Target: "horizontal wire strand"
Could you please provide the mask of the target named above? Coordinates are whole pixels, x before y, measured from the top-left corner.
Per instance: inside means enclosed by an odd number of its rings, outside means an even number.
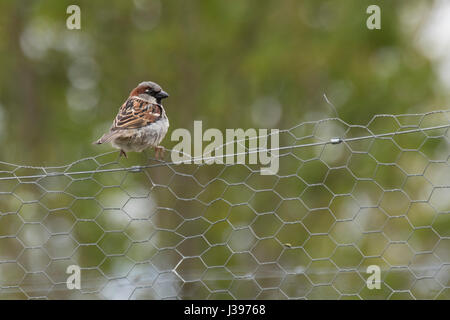
[[[139,172],[146,169],[163,166],[183,164],[194,164],[192,163],[199,160],[206,161],[221,159],[225,159],[229,157],[265,152],[270,152],[291,149],[320,146],[331,144],[336,144],[345,143],[369,139],[375,139],[413,133],[450,128],[450,124],[444,125],[422,128],[378,134],[349,138],[342,138],[336,137],[326,141],[287,146],[283,146],[276,148],[250,150],[248,151],[209,157],[190,157],[192,156],[184,153],[183,154],[191,158],[178,162],[162,162],[154,164],[137,166],[108,169],[88,170],[84,171],[64,172],[55,172],[37,175],[19,176],[0,177],[0,181],[9,180],[32,179],[36,179],[48,177],[65,176],[114,172],[128,171],[133,172]],[[42,170],[46,168],[56,169],[61,168],[67,168],[76,163],[94,159],[99,156],[94,157],[89,157],[75,161],[74,163],[68,165],[57,167],[44,167],[18,166],[4,162],[0,162],[2,164],[13,166],[20,168],[38,169]],[[227,143],[215,148],[215,150],[222,148],[231,142]],[[236,140],[232,143],[238,143],[245,140]],[[172,149],[166,149],[171,152],[180,152]],[[271,135],[271,134],[264,136],[254,138],[263,138]],[[109,152],[102,155],[107,155],[114,152]],[[291,130],[283,130],[282,132],[286,132]],[[13,172],[11,171],[0,171],[0,172]]]

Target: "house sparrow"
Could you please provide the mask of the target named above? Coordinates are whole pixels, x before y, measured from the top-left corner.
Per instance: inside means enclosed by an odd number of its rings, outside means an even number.
[[[120,150],[120,155],[127,157],[126,152],[140,152],[151,146],[155,148],[155,155],[157,159],[163,158],[164,148],[158,144],[162,141],[168,130],[169,122],[164,109],[160,101],[169,96],[159,85],[153,82],[147,81],[139,84],[136,88],[132,90],[128,98],[120,108],[118,113],[108,133],[104,134],[101,138],[94,142],[94,144],[101,144],[111,142],[112,146]]]

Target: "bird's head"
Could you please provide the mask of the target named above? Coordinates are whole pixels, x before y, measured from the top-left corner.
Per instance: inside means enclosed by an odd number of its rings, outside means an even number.
[[[131,91],[130,96],[137,96],[153,103],[155,102],[159,104],[161,104],[161,100],[170,96],[157,84],[153,82],[149,81],[144,81],[146,82],[141,82],[136,88]]]

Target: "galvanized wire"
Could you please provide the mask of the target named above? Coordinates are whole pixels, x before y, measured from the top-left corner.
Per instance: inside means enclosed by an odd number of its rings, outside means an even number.
[[[275,151],[279,153],[280,168],[276,175],[261,176],[258,165],[236,164],[176,164],[170,160],[171,150],[167,150],[165,160],[148,159],[146,154],[134,154],[128,159],[119,158],[117,152],[110,152],[57,167],[27,166],[0,162],[0,298],[64,298],[183,299],[187,298],[308,299],[330,298],[387,299],[403,298],[422,299],[450,299],[450,178],[449,111],[437,111],[422,114],[376,115],[365,125],[351,125],[338,118],[304,122],[286,130],[279,130],[280,144],[279,148],[247,149],[232,156]],[[81,267],[81,290],[68,290],[66,269],[70,264]],[[369,265],[380,266],[382,280],[381,289],[369,289],[366,285]],[[202,160],[214,160],[215,155]]]

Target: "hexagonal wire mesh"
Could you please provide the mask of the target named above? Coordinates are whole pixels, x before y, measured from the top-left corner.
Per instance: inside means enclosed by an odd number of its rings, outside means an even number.
[[[262,176],[254,165],[176,164],[151,160],[142,166],[143,155],[135,155],[127,160],[117,158],[117,151],[77,161],[63,167],[30,167],[0,162],[0,298],[79,298],[136,299],[187,298],[280,299],[295,298],[318,299],[350,298],[371,299],[416,298],[421,299],[450,298],[450,192],[449,143],[450,111],[440,111],[423,114],[375,116],[366,126],[350,125],[337,118],[302,123],[280,133],[280,170],[276,175]],[[66,267],[77,264],[81,269],[81,290],[67,290]],[[369,264],[381,267],[382,289],[369,290],[365,283]]]

